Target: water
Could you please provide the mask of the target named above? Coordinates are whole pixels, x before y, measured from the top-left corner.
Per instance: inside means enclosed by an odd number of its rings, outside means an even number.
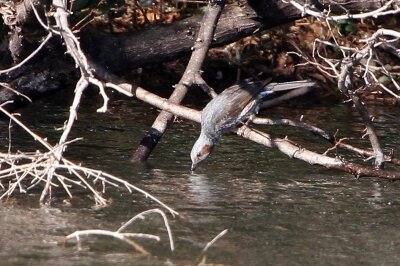
[[[74,200],[68,201],[62,192],[56,192],[52,207],[40,207],[38,203],[39,191],[14,196],[0,205],[0,261],[2,265],[109,265],[117,263],[123,265],[195,265],[200,263],[204,246],[223,230],[228,229],[227,233],[206,252],[206,263],[228,265],[394,265],[400,264],[399,241],[400,237],[399,182],[371,179],[357,180],[352,176],[291,160],[275,151],[264,148],[233,135],[225,136],[210,158],[200,165],[196,173],[190,173],[189,153],[198,133],[198,125],[185,121],[175,122],[146,164],[134,165],[129,162],[131,152],[159,112],[154,109],[142,114],[145,105],[135,100],[114,97],[110,104],[110,112],[106,114],[94,113],[101,103],[97,93],[89,93],[81,105],[79,117],[71,137],[84,137],[82,141],[71,144],[67,151],[67,157],[86,166],[102,169],[122,178],[151,193],[181,214],[176,219],[168,215],[176,246],[175,252],[170,252],[167,234],[161,218],[154,214],[130,226],[127,231],[155,234],[161,236],[161,241],[135,240],[150,252],[149,256],[140,255],[125,243],[106,237],[87,237],[78,248],[73,241],[62,245],[64,237],[76,230],[93,229],[115,230],[139,212],[159,206],[137,193],[130,194],[123,190],[108,188],[106,196],[113,202],[106,208],[94,208],[92,198],[85,192],[76,190]],[[297,118],[305,114],[305,120],[323,126],[333,132],[340,127],[342,136],[360,136],[357,132],[363,126],[352,110],[337,104],[324,107],[316,106],[309,108],[278,108],[270,112],[271,117]],[[70,94],[64,92],[33,104],[21,110],[22,120],[27,121],[33,130],[55,143],[60,133],[53,129],[62,125],[67,115]],[[386,151],[399,146],[399,121],[396,108],[377,108],[372,111],[379,123],[377,127]],[[325,143],[299,130],[277,127],[268,129],[278,135],[286,134],[301,142],[328,147]],[[14,125],[11,131],[14,150],[33,150],[40,147]],[[3,120],[0,124],[3,151],[8,145],[8,122]]]

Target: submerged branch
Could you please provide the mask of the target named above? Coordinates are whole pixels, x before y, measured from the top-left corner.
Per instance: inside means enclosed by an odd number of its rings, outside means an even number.
[[[144,255],[150,254],[141,246],[129,238],[136,237],[134,238],[152,239],[160,242],[160,237],[154,235],[138,233],[123,233],[122,231],[131,224],[138,219],[144,219],[147,214],[157,213],[161,215],[168,233],[170,244],[171,251],[174,251],[174,243],[171,230],[169,224],[168,220],[164,212],[159,209],[152,209],[140,213],[135,216],[121,226],[118,230],[114,231],[105,230],[97,229],[91,229],[87,230],[77,231],[65,237],[65,242],[71,239],[76,238],[79,243],[81,236],[93,236],[91,235],[109,236],[121,240],[127,243],[132,246],[135,250]]]
[[[34,153],[22,153],[16,154],[4,153],[0,153],[0,165],[5,164],[0,172],[0,180],[7,180],[9,184],[0,198],[9,197],[18,186],[21,192],[31,189],[44,182],[47,191],[53,187],[58,187],[58,184],[52,178],[48,178],[49,173],[57,177],[57,181],[71,198],[72,194],[69,189],[71,185],[79,186],[91,191],[94,197],[96,204],[103,205],[107,205],[106,199],[89,183],[88,179],[92,178],[92,182],[101,181],[104,189],[106,184],[116,186],[123,185],[129,192],[136,191],[142,194],[147,198],[149,198],[169,211],[172,216],[178,215],[178,213],[149,193],[133,185],[126,181],[105,172],[77,165],[63,157],[59,160],[55,160],[55,153],[59,146],[53,146],[26,126],[13,115],[0,106],[0,110],[13,121],[20,126],[27,132],[37,141],[49,151],[43,153],[38,151]],[[57,172],[65,169],[68,174],[61,174]],[[26,190],[22,188],[26,182],[29,186]],[[64,144],[69,144],[69,141]]]

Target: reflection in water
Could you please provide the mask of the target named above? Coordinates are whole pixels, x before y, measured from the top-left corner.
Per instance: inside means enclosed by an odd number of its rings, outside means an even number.
[[[205,244],[224,229],[229,229],[228,233],[214,244],[207,253],[207,263],[233,265],[398,265],[400,261],[398,246],[400,211],[399,182],[393,183],[368,179],[357,180],[350,176],[291,160],[277,153],[231,135],[226,135],[209,160],[198,168],[195,173],[190,173],[190,149],[198,134],[199,126],[188,122],[174,123],[146,165],[133,165],[128,162],[131,151],[151,123],[150,114],[142,116],[142,105],[135,101],[110,101],[111,113],[103,115],[94,113],[98,103],[88,98],[81,108],[78,122],[71,137],[84,137],[83,141],[70,145],[67,157],[91,167],[96,167],[114,174],[151,193],[180,213],[180,217],[173,219],[169,217],[176,244],[176,251],[171,254],[161,218],[151,216],[131,227],[132,231],[159,234],[162,238],[159,243],[140,241],[153,255],[146,257],[139,256],[118,242],[100,238],[86,240],[81,251],[74,246],[56,245],[64,236],[76,230],[95,228],[113,230],[142,210],[158,207],[138,194],[109,188],[107,196],[113,199],[111,206],[100,209],[91,209],[92,200],[81,192],[76,192],[71,206],[62,204],[63,195],[55,195],[53,208],[37,206],[38,192],[32,196],[21,195],[9,203],[0,207],[0,260],[3,264],[30,265],[88,265],[95,264],[156,265],[166,264],[195,265]],[[353,114],[348,109],[338,106],[308,109],[284,108],[269,112],[272,117],[279,117],[282,112],[288,118],[295,118],[304,113],[306,121],[325,126],[333,132],[342,127],[340,134],[358,136],[359,123],[349,124]],[[38,102],[22,111],[23,120],[32,122],[34,129],[54,142],[59,136],[53,127],[60,127],[66,118],[67,102],[57,95],[52,101]],[[382,135],[383,144],[395,149],[399,145],[399,128],[397,110],[382,111],[375,109],[380,124],[377,128]],[[14,139],[15,149],[26,149],[34,143],[23,134]],[[0,121],[0,140],[8,139],[7,122]],[[272,127],[273,134],[292,134],[298,131]],[[314,140],[313,136],[299,135],[306,141]],[[13,135],[20,133],[14,126]],[[335,121],[330,117],[335,112]]]
[[[208,204],[214,201],[215,201],[215,195],[212,194],[212,189],[208,181],[206,176],[203,174],[193,174],[193,173],[189,175],[189,187],[190,195],[192,195],[194,201],[198,204]]]

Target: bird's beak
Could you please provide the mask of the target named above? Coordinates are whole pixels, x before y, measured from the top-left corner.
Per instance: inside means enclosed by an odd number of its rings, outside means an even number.
[[[197,165],[198,164],[192,163],[191,167],[191,171],[194,171],[196,169]]]

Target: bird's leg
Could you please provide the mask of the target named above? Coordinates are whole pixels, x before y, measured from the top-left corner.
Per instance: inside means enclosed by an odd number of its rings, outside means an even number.
[[[251,114],[245,123],[246,126],[250,125],[248,124],[257,116],[255,114]]]
[[[248,130],[248,127],[246,123],[242,123],[244,124],[238,128],[236,134],[240,136],[242,136],[244,133],[247,128]]]
[[[238,135],[242,135],[246,129],[246,127],[247,129],[250,123],[256,116],[257,115],[253,114],[251,115],[250,115],[248,119],[245,121],[240,122],[241,126],[238,129],[237,133]]]

